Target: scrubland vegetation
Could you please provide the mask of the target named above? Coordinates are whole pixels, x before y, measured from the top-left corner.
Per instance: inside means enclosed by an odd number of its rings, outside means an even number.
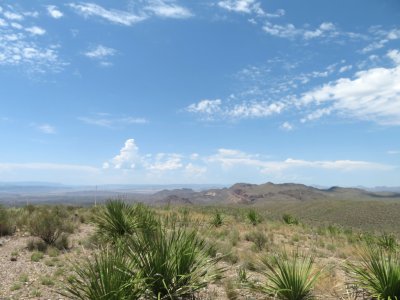
[[[365,231],[362,227],[353,227],[314,218],[303,218],[288,205],[285,213],[277,209],[245,206],[168,206],[150,207],[140,204],[129,204],[117,199],[96,207],[48,206],[27,206],[19,208],[0,208],[0,275],[4,278],[0,283],[0,296],[12,299],[251,299],[394,299],[400,298],[400,255],[396,232]]]

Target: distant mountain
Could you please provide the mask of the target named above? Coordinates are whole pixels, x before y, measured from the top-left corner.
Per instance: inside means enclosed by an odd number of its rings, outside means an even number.
[[[228,188],[221,188],[195,189],[187,187],[171,189],[153,190],[154,186],[144,190],[147,186],[114,186],[114,189],[110,184],[107,188],[85,187],[51,186],[12,186],[0,185],[0,203],[6,204],[19,205],[26,203],[63,203],[87,205],[96,202],[103,202],[108,199],[119,198],[134,202],[142,202],[150,204],[170,204],[174,205],[207,204],[261,204],[266,202],[279,201],[284,202],[340,199],[345,200],[378,200],[393,199],[400,200],[400,192],[367,190],[359,188],[346,188],[340,187],[318,188],[301,184],[288,183],[278,184],[270,183],[258,184],[237,183]]]

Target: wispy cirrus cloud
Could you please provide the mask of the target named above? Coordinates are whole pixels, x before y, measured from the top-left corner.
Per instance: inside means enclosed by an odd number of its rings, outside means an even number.
[[[86,3],[82,2],[78,4],[74,3],[69,3],[68,6],[72,8],[76,12],[86,17],[97,17],[115,24],[127,26],[131,26],[146,19],[147,17],[143,15],[137,15],[133,13],[125,11],[114,9],[107,9],[97,4],[93,3]]]
[[[89,116],[84,117],[80,117],[77,119],[87,124],[92,125],[108,128],[122,128],[130,125],[141,124],[146,124],[150,122],[147,119],[142,117],[120,116],[115,116],[110,114],[104,113],[100,113],[96,114],[93,114]]]
[[[152,17],[170,18],[179,19],[184,19],[192,17],[193,13],[187,8],[178,4],[173,0],[147,0],[136,5],[137,7],[136,12],[126,10],[110,9],[105,8],[97,4],[84,2],[67,4],[69,7],[79,14],[87,18],[90,17],[96,17],[118,25],[130,26],[143,21]]]
[[[225,103],[219,99],[214,100],[202,100],[196,103],[193,103],[186,107],[186,111],[192,113],[199,115],[204,120],[232,120],[241,119],[260,118],[281,113],[284,109],[286,105],[282,102],[270,102],[266,101],[252,102],[243,102],[235,104]]]
[[[171,18],[182,19],[189,18],[193,16],[193,13],[187,8],[179,5],[174,2],[176,1],[156,0],[150,0],[144,8],[144,10],[159,17],[167,18]]]
[[[32,123],[31,126],[42,133],[47,134],[55,134],[57,132],[55,127],[51,125],[46,123],[42,124]]]

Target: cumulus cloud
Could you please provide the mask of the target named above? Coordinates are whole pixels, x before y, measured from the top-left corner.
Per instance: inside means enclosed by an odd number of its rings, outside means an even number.
[[[59,19],[59,18],[63,17],[64,14],[59,10],[57,6],[53,5],[49,5],[45,8],[47,8],[47,11],[50,16],[55,19]]]
[[[106,162],[103,166],[107,166],[109,167],[110,165],[117,169],[127,168],[129,169],[133,169],[135,168],[137,164],[141,162],[141,158],[139,154],[139,149],[135,143],[135,139],[128,139],[125,143],[123,147],[121,148],[120,153],[110,160],[110,162]]]
[[[106,169],[114,168],[115,169],[140,169],[149,172],[160,172],[171,171],[183,168],[182,157],[181,155],[174,153],[158,153],[154,155],[152,154],[140,154],[138,146],[136,144],[134,139],[128,139],[120,150],[119,154],[114,157],[110,160],[103,163],[103,168]]]
[[[97,4],[91,3],[79,3],[81,4],[70,3],[69,6],[78,13],[86,17],[98,17],[113,23],[126,26],[131,26],[146,19],[147,17],[143,15],[136,15],[132,13],[120,10],[112,9],[107,9]]]
[[[304,93],[300,100],[301,105],[315,105],[319,106],[323,105],[326,107],[320,108],[315,112],[316,115],[307,119],[315,119],[321,116],[332,112],[336,112],[346,117],[356,118],[362,120],[367,120],[376,122],[383,125],[400,125],[400,65],[393,68],[374,68],[363,71],[357,72],[353,78],[342,78],[314,89],[308,92]]]

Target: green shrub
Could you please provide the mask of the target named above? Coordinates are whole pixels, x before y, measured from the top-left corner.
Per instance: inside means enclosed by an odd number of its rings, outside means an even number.
[[[63,232],[63,221],[56,211],[49,209],[45,208],[34,212],[30,222],[30,230],[32,235],[41,238],[45,243],[49,245],[53,245]]]
[[[346,267],[349,274],[353,279],[354,283],[368,291],[374,299],[380,299],[385,300],[392,299],[400,299],[400,256],[398,252],[386,251],[384,249],[368,244],[359,249],[359,262],[349,262]]]
[[[0,236],[10,235],[14,234],[16,228],[14,223],[12,220],[8,211],[0,205]]]
[[[266,267],[266,271],[261,272],[267,279],[265,285],[255,285],[254,287],[259,290],[278,299],[287,300],[300,300],[313,299],[313,288],[316,281],[321,273],[321,270],[313,270],[314,258],[306,255],[302,255],[297,252],[295,252],[289,257],[285,252],[280,255],[275,255],[270,258],[266,258],[262,259],[262,263]]]
[[[27,243],[27,247],[29,251],[34,251],[34,250],[42,252],[45,252],[47,249],[48,245],[41,239],[40,239],[33,238],[29,239]]]
[[[31,261],[35,262],[39,262],[42,258],[43,259],[44,256],[42,252],[33,252],[31,256]]]
[[[292,225],[298,225],[299,223],[298,219],[293,216],[289,214],[284,214],[282,217],[282,219],[285,224]]]
[[[266,245],[268,240],[267,237],[263,231],[257,230],[259,231],[254,231],[247,234],[246,233],[245,239],[254,243],[256,250],[260,251],[264,249]]]

